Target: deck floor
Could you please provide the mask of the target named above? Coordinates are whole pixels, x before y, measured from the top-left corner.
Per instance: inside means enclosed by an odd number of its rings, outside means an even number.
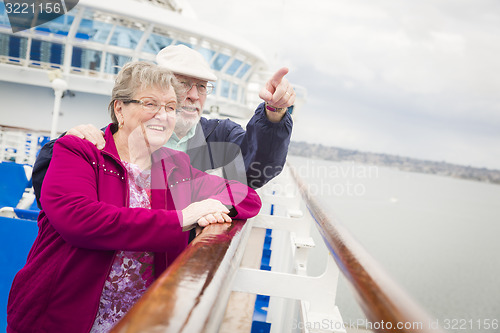
[[[223,321],[219,333],[251,332],[252,321],[255,305],[256,295],[252,294],[237,292],[232,292],[230,296]],[[259,269],[262,257],[262,251],[264,244],[266,230],[261,228],[252,228],[242,260],[241,267],[252,268]]]
[[[243,332],[247,333],[251,331],[252,321],[255,305],[256,295],[252,294],[237,292],[232,292],[229,299],[225,314],[224,319],[218,333],[232,333]],[[241,267],[252,268],[258,269],[260,266],[266,231],[265,229],[257,228],[252,228],[250,236],[241,263]],[[346,328],[347,333],[371,333],[373,331],[354,328]]]

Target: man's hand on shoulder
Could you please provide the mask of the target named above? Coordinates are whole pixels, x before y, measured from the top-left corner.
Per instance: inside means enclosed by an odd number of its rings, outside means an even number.
[[[66,135],[72,135],[88,141],[95,145],[100,150],[104,148],[105,144],[104,133],[93,125],[91,123],[86,125],[79,125],[67,131]]]
[[[288,68],[285,67],[278,70],[266,83],[260,92],[258,96],[266,102],[266,114],[269,120],[273,122],[279,122],[283,117],[289,106],[292,106],[295,101],[295,91],[285,76],[289,72]]]

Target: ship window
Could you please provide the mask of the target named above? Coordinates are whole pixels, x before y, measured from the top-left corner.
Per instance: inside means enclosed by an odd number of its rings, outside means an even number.
[[[0,49],[2,55],[7,55],[10,57],[24,59],[26,58],[27,42],[27,38],[24,38],[11,35],[2,35],[2,43]],[[4,49],[4,45],[6,46]]]
[[[0,4],[0,26],[2,26],[10,28],[10,22],[6,13],[5,10],[4,2],[2,1]]]
[[[0,34],[0,55],[5,56],[7,56],[9,51],[9,35],[4,34]]]
[[[219,71],[222,69],[229,59],[230,57],[227,55],[223,54],[219,54],[214,61],[212,65],[212,68]]]
[[[32,40],[30,52],[30,59],[33,60],[37,61],[41,61],[41,47],[42,41],[38,40],[34,39],[36,40]]]
[[[100,67],[102,52],[100,51],[85,49],[78,47],[73,47],[72,60],[72,67],[80,68],[88,70],[96,71],[96,72],[100,71]]]
[[[72,24],[74,19],[74,16],[66,14],[68,15],[62,15],[55,19],[45,23],[35,28],[35,30],[41,31],[45,31],[51,33],[62,36],[67,36],[67,35]]]
[[[190,48],[192,48],[192,45],[188,43],[179,41],[177,41],[176,45],[184,45]]]
[[[233,61],[227,70],[226,73],[230,75],[234,75],[243,62],[241,60],[235,59]]]
[[[110,45],[113,45],[129,49],[135,49],[140,39],[143,32],[138,30],[119,26],[117,26],[114,31],[113,35],[110,41]]]
[[[228,98],[229,97],[230,83],[229,81],[223,80],[221,84],[221,96],[224,97]]]
[[[207,62],[210,63],[215,54],[215,51],[205,48],[200,48],[198,51],[202,54]]]
[[[50,59],[50,63],[53,64],[60,64],[60,66],[63,62],[64,56],[64,50],[63,44],[57,43],[51,43]]]
[[[167,46],[168,46],[172,43],[172,39],[167,37],[155,34],[151,34],[144,46],[143,50],[141,51],[149,53],[156,54],[162,49]]]
[[[114,54],[109,53],[106,55],[105,72],[107,73],[116,74],[120,71],[124,64],[131,61],[131,57]]]
[[[75,36],[76,38],[81,39],[89,40],[101,43],[106,43],[108,37],[113,26],[112,24],[104,23],[105,22],[96,21],[88,19],[82,19],[79,27],[77,32]]]
[[[35,27],[34,30],[36,32],[43,35],[49,35],[50,33],[50,29],[45,27],[42,27],[38,26],[40,27]]]
[[[236,84],[232,84],[231,95],[231,99],[237,101],[238,93],[239,86]]]
[[[238,78],[241,78],[247,73],[251,66],[249,65],[251,64],[245,63],[243,67],[240,70],[237,75]]]
[[[63,45],[59,43],[55,43],[33,39],[31,44],[30,59],[31,60],[54,64],[62,64],[64,57],[64,49]]]

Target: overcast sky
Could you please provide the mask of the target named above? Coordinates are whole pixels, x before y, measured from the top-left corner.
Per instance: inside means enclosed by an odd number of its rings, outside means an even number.
[[[200,19],[240,34],[264,51],[273,70],[285,65],[292,70],[288,76],[291,82],[307,88],[307,101],[297,115],[292,139],[358,150],[387,153],[475,166],[500,169],[500,49],[500,0],[428,0],[412,1],[390,0],[254,0],[250,2],[239,0],[190,0]]]

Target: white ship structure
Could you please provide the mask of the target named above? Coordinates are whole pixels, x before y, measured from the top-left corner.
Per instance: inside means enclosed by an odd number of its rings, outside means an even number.
[[[0,330],[4,330],[7,297],[14,274],[23,266],[28,251],[37,233],[36,218],[37,212],[29,180],[36,153],[44,142],[79,124],[90,123],[101,127],[110,121],[106,109],[115,75],[126,62],[136,60],[154,61],[157,53],[168,45],[183,44],[200,51],[218,77],[214,93],[208,97],[204,112],[207,117],[228,117],[244,125],[259,103],[258,90],[271,74],[264,54],[242,38],[200,21],[187,1],[176,0],[81,0],[72,10],[54,20],[30,29],[13,33],[2,1],[0,5],[0,231],[1,238],[0,262],[6,274],[0,282]],[[335,301],[339,271],[351,282],[371,325],[364,327],[379,332],[387,331],[388,323],[395,329],[398,322],[406,324],[399,332],[431,332],[426,315],[380,271],[373,261],[335,219],[329,218],[315,202],[291,168],[287,166],[281,175],[259,190],[264,203],[261,213],[255,218],[224,227],[210,226],[190,246],[116,327],[113,332],[345,332],[354,327],[345,323]],[[297,104],[288,110],[295,117],[305,97],[305,91],[296,85]],[[164,291],[178,297],[156,297]],[[407,326],[420,321],[423,327]],[[221,249],[214,255],[214,248]]]

